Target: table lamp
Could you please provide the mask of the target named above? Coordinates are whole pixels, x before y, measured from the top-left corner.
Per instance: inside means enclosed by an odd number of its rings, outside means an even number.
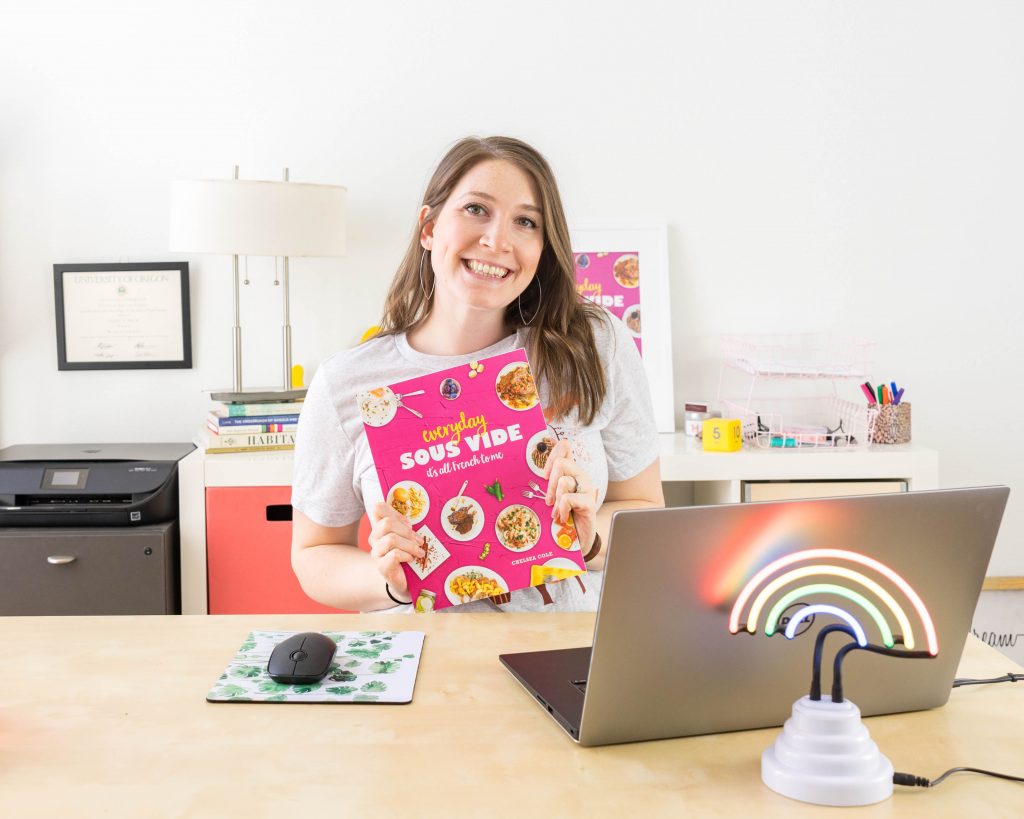
[[[292,389],[291,340],[288,258],[295,256],[318,257],[343,256],[346,250],[345,208],[346,189],[340,186],[290,182],[287,168],[281,181],[239,180],[237,165],[232,180],[183,180],[171,182],[169,249],[178,252],[231,254],[233,259],[234,296],[233,359],[233,384],[231,390],[213,392],[214,400],[230,402],[289,400],[305,397],[305,388]],[[279,390],[246,391],[243,386],[242,352],[240,318],[239,255],[283,257],[283,324],[282,328],[283,384]]]

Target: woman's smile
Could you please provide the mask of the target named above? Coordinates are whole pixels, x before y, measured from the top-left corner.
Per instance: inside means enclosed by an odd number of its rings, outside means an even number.
[[[503,279],[511,272],[508,268],[476,259],[463,259],[463,264],[470,274],[476,276],[486,279],[498,280]]]

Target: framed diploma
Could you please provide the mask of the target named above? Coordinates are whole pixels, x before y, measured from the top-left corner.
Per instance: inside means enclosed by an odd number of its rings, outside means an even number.
[[[189,299],[188,262],[154,262],[117,264],[54,264],[58,370],[72,370],[192,368]]]

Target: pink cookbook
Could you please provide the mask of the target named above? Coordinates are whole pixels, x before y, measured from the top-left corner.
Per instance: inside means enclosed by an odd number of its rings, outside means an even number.
[[[403,565],[416,611],[427,611],[501,595],[533,585],[561,580],[586,571],[571,518],[564,523],[553,519],[544,499],[548,483],[543,476],[547,458],[558,439],[546,424],[525,349],[517,350],[360,393],[357,399],[378,477],[387,502],[407,517],[415,531],[426,537],[426,557]]]

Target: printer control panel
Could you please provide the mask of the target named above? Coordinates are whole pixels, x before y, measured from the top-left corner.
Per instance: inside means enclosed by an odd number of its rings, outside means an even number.
[[[85,488],[89,472],[89,468],[74,468],[64,467],[62,468],[46,468],[44,472],[41,489],[81,489]]]

